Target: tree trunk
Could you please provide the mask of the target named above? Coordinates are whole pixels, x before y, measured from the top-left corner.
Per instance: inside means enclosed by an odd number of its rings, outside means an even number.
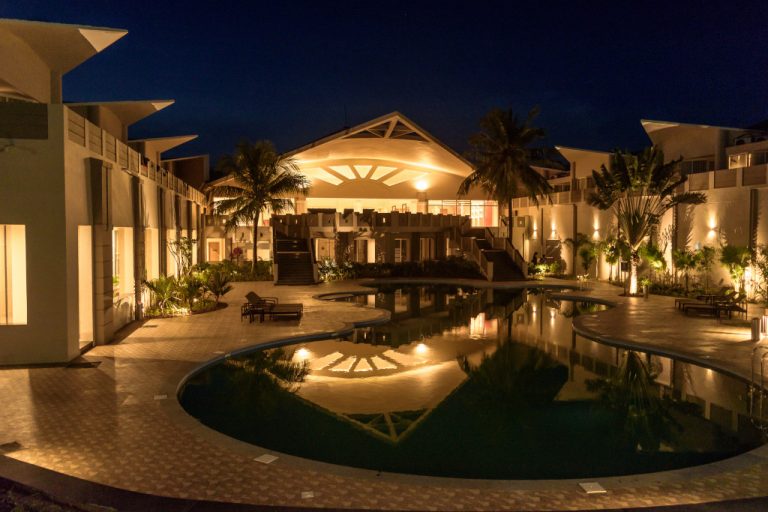
[[[252,243],[253,247],[252,262],[252,274],[256,275],[257,250],[258,228],[258,224],[260,216],[260,212],[258,212],[254,220],[253,231],[253,239]]]
[[[511,244],[512,242],[512,199],[508,199],[508,205],[507,228],[507,237],[509,240]]]
[[[635,250],[633,250],[631,255],[630,262],[629,295],[636,295],[638,292],[638,287],[637,270],[639,265],[640,259],[638,252]]]

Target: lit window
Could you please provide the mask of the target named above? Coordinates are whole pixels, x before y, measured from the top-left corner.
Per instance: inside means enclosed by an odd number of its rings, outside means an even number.
[[[132,294],[134,290],[134,276],[133,267],[134,263],[133,256],[133,228],[113,228],[113,262],[113,292],[116,301],[124,296]]]
[[[732,169],[750,166],[750,154],[745,152],[746,153],[742,153],[734,154],[729,156],[729,169]]]
[[[26,250],[25,225],[0,225],[0,324],[27,324],[27,294],[26,271]]]

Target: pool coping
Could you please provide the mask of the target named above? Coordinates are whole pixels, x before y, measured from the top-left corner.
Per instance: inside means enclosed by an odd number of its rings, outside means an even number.
[[[723,472],[747,468],[768,461],[768,443],[738,455],[710,463],[672,470],[619,476],[553,479],[510,480],[443,477],[384,472],[329,463],[288,454],[236,439],[204,425],[187,413],[179,403],[179,394],[187,380],[204,369],[230,356],[307,341],[315,341],[350,334],[354,328],[386,323],[390,317],[389,311],[376,308],[367,308],[380,313],[380,318],[358,322],[348,322],[342,329],[277,338],[239,349],[206,361],[190,370],[180,379],[176,376],[168,379],[169,387],[175,386],[174,399],[161,403],[161,408],[173,421],[209,441],[230,449],[257,457],[268,453],[279,458],[272,464],[285,464],[292,468],[323,472],[345,477],[420,486],[494,490],[573,491],[580,482],[599,482],[608,492],[630,486],[646,486],[669,482],[690,480],[713,476]],[[534,288],[553,290],[568,290],[568,293],[551,293],[552,298],[584,301],[606,305],[613,309],[626,306],[622,302],[586,295],[590,290],[566,281],[561,283],[530,281],[506,282],[493,282],[446,278],[399,278],[358,280],[360,286],[410,284],[440,284],[488,289],[512,290]],[[574,332],[588,339],[619,348],[640,350],[676,359],[719,371],[737,379],[749,382],[749,378],[720,364],[715,360],[702,359],[684,353],[613,338],[576,324],[580,317],[572,321]],[[313,298],[324,301],[330,296],[361,295],[363,290],[314,294]],[[598,315],[606,312],[602,311],[585,316]]]

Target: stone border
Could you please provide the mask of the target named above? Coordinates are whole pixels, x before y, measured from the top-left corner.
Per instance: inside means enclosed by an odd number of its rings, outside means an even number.
[[[513,480],[455,478],[382,472],[324,462],[283,453],[239,440],[202,424],[186,412],[179,402],[179,395],[186,382],[194,375],[228,357],[245,354],[258,350],[283,346],[305,341],[316,341],[350,334],[354,328],[386,323],[390,317],[389,311],[370,308],[382,314],[377,319],[348,323],[342,329],[277,339],[242,348],[209,360],[187,372],[181,379],[172,378],[170,384],[175,383],[174,400],[169,400],[161,406],[172,420],[208,440],[235,451],[252,453],[255,457],[268,452],[280,458],[274,464],[286,463],[295,468],[328,473],[348,477],[413,485],[479,489],[549,491],[573,491],[580,482],[597,481],[609,491],[629,486],[641,486],[711,477],[723,472],[746,468],[768,460],[768,443],[745,453],[711,463],[666,471],[607,477],[589,477],[570,479]],[[622,303],[578,293],[585,291],[566,283],[529,281],[496,283],[463,279],[417,278],[398,278],[394,279],[374,279],[361,281],[360,286],[374,286],[380,284],[439,284],[488,289],[511,290],[533,288],[552,290],[574,290],[574,293],[552,293],[553,298],[591,302],[615,308],[623,307]],[[640,350],[669,357],[700,366],[709,367],[737,379],[749,382],[748,378],[707,361],[669,350],[653,349],[634,343],[611,338],[576,325],[573,320],[573,331],[590,340],[619,348]],[[314,300],[327,300],[331,297],[339,297],[361,295],[362,291],[340,291],[313,295]]]

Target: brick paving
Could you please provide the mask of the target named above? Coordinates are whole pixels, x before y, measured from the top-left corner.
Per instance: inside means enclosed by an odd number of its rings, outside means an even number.
[[[587,497],[573,481],[481,481],[377,474],[371,471],[340,468],[283,455],[269,466],[253,461],[266,451],[229,438],[205,428],[183,412],[175,398],[180,379],[206,361],[249,346],[261,345],[290,336],[332,333],[349,327],[351,323],[386,320],[385,312],[342,303],[319,301],[311,297],[319,293],[359,289],[359,283],[345,282],[306,287],[275,287],[270,283],[238,284],[228,297],[232,305],[222,310],[192,317],[148,320],[119,343],[94,348],[83,359],[99,364],[94,368],[59,368],[7,369],[0,371],[0,426],[0,444],[15,441],[22,445],[5,456],[87,480],[129,490],[177,498],[284,506],[420,510],[572,510],[688,504],[768,495],[768,449],[762,448],[726,461],[690,469],[632,477],[599,479],[608,494]],[[616,309],[577,318],[574,325],[579,333],[593,337],[676,353],[748,377],[751,346],[747,326],[701,318],[687,318],[675,310],[672,298],[628,299],[618,297],[619,289],[596,283],[590,292],[578,292],[617,303]],[[287,302],[304,302],[305,314],[301,321],[280,321],[250,324],[239,320],[239,299],[248,288]],[[307,490],[314,494],[312,498],[301,498]]]

